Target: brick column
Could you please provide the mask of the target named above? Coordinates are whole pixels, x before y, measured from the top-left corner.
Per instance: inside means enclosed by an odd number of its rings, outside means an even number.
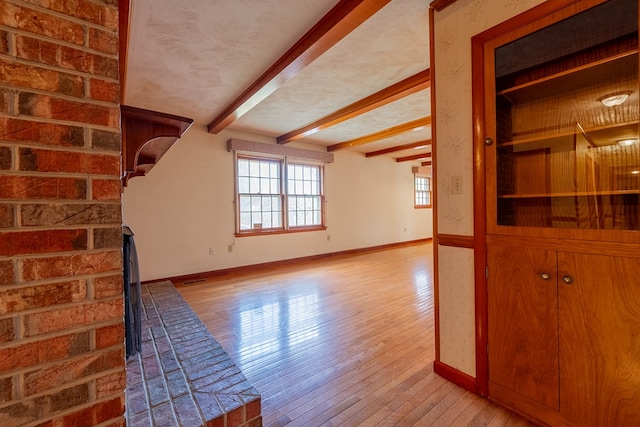
[[[122,280],[119,87],[118,76],[118,19],[117,0],[0,0],[0,426],[123,426],[125,374]]]

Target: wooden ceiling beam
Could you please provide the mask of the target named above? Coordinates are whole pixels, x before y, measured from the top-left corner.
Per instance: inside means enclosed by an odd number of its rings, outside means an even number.
[[[421,166],[428,166],[432,165],[432,162],[430,161],[425,161],[421,163]]]
[[[417,154],[403,157],[395,158],[396,162],[402,162],[411,161],[429,158],[431,157],[431,153],[424,153],[420,154]]]
[[[430,69],[426,69],[418,73],[353,103],[322,118],[310,124],[277,137],[277,143],[282,144],[297,140],[315,133],[319,131],[353,118],[430,87]]]
[[[391,1],[392,0],[341,0],[317,23],[260,77],[251,85],[234,101],[209,123],[208,128],[209,133],[218,133],[261,102],[279,88],[287,81],[295,76],[329,49]]]
[[[426,146],[431,145],[432,141],[429,139],[423,140],[401,145],[366,153],[365,154],[366,157],[372,157],[386,154],[399,151],[410,149],[414,149],[418,147]]]
[[[362,145],[384,139],[414,130],[421,127],[428,126],[431,124],[431,117],[430,116],[419,119],[376,132],[365,136],[328,146],[326,150],[330,152]]]

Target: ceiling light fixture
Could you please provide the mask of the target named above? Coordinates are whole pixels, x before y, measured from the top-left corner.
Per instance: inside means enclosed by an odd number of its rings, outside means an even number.
[[[608,107],[612,107],[620,105],[626,101],[631,93],[632,92],[621,92],[613,94],[610,94],[598,99],[602,104]]]
[[[425,126],[417,126],[419,127],[415,127],[413,130],[413,131],[417,131],[421,130],[425,128]]]
[[[617,142],[620,146],[625,147],[630,146],[637,142],[637,139],[626,139],[622,140],[618,140]]]

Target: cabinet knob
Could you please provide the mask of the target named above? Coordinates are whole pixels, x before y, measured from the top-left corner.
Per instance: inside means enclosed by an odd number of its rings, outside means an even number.
[[[543,280],[547,280],[551,279],[551,274],[547,273],[540,273],[540,278]]]
[[[570,275],[565,275],[562,279],[565,284],[572,284],[574,281],[573,277],[569,276]]]
[[[485,145],[490,146],[492,145],[494,141],[493,140],[491,137],[486,137],[484,141]]]

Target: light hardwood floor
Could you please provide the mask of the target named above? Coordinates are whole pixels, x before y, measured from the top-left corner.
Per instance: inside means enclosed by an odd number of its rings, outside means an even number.
[[[213,278],[204,283],[186,285],[176,284],[180,292],[262,396],[263,422],[265,426],[520,426],[533,425],[433,374],[434,347],[432,275],[432,244],[428,243],[363,254],[339,256],[307,263],[228,277]]]

